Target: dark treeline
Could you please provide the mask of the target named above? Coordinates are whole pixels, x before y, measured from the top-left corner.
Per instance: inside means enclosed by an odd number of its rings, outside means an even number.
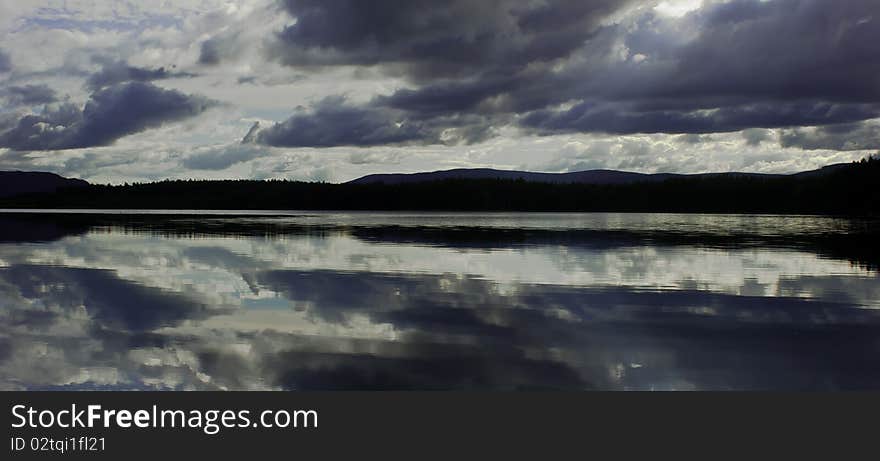
[[[870,217],[841,219],[828,228],[781,229],[777,232],[753,232],[747,229],[696,228],[684,229],[557,229],[488,227],[461,225],[457,226],[348,224],[327,222],[309,223],[270,216],[242,218],[234,216],[191,216],[152,214],[30,213],[2,213],[0,217],[0,243],[27,243],[50,242],[91,232],[143,233],[168,238],[236,237],[244,238],[261,237],[265,238],[310,236],[315,238],[344,234],[361,241],[376,244],[436,246],[454,249],[498,250],[531,246],[559,246],[599,250],[645,246],[660,247],[690,246],[732,249],[762,248],[811,252],[821,257],[848,261],[873,272],[880,270],[880,245],[876,244],[880,235],[880,222]]]
[[[212,209],[385,210],[534,211],[711,212],[754,213],[801,213],[877,215],[880,210],[880,159],[875,157],[841,167],[813,173],[783,177],[761,177],[746,175],[712,175],[675,179],[662,182],[615,185],[551,184],[509,180],[458,179],[408,184],[339,184],[278,181],[229,180],[221,181],[164,181],[155,183],[124,185],[95,185],[48,194],[32,195],[0,200],[0,207],[15,208]]]

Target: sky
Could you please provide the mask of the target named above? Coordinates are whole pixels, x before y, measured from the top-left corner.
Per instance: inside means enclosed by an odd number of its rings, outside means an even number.
[[[593,0],[372,0],[159,0],[153,1],[31,0],[0,3],[0,170],[50,171],[100,184],[183,178],[268,178],[339,182],[373,173],[410,172],[473,167],[559,172],[606,168],[642,172],[693,173],[719,171],[789,173],[862,158],[880,150],[880,4],[875,0]]]

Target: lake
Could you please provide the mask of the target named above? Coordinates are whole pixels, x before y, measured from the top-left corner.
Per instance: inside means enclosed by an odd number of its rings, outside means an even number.
[[[877,248],[880,226],[876,220],[805,216],[692,215],[659,214],[204,212],[134,211],[61,213],[30,209],[27,213],[4,211],[0,221],[0,389],[115,389],[332,390],[339,389],[810,390],[880,389],[880,255]]]

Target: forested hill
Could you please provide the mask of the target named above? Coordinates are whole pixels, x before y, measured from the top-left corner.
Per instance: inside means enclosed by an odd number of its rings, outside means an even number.
[[[68,179],[52,173],[38,172],[0,171],[0,198],[10,197],[27,194],[54,192],[64,188],[68,188],[85,187],[89,185],[87,182],[79,179]]]
[[[718,174],[670,177],[662,180],[596,184],[592,183],[559,183],[528,181],[524,179],[456,178],[411,182],[354,182],[343,184],[240,180],[216,181],[165,181],[154,183],[112,186],[94,185],[62,190],[56,193],[32,194],[10,198],[0,198],[0,207],[151,209],[204,209],[399,210],[522,211],[612,211],[774,213],[787,214],[806,213],[880,215],[880,159],[867,159],[862,161],[793,175]]]
[[[400,184],[437,181],[456,179],[482,179],[523,180],[529,182],[560,184],[569,184],[573,183],[601,185],[620,184],[629,184],[641,182],[660,182],[672,179],[681,179],[714,176],[743,176],[768,178],[773,177],[781,177],[786,175],[772,175],[749,173],[713,173],[692,175],[663,173],[649,174],[602,169],[564,173],[542,173],[521,171],[500,170],[482,168],[478,169],[458,169],[430,172],[403,174],[377,174],[369,175],[353,180],[349,184],[373,184],[377,183],[392,184]]]

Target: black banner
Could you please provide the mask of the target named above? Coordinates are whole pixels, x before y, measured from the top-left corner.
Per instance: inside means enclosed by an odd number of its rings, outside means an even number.
[[[709,459],[722,454],[759,455],[826,454],[835,458],[871,447],[879,401],[877,394],[569,393],[360,392],[324,393],[201,392],[197,393],[81,392],[7,392],[2,395],[7,448],[2,459],[123,459],[127,457],[243,459],[252,456],[317,456],[321,459],[354,456],[412,459],[442,456],[466,460],[484,451],[492,458],[525,455],[539,459],[575,457],[674,454],[705,455]]]

